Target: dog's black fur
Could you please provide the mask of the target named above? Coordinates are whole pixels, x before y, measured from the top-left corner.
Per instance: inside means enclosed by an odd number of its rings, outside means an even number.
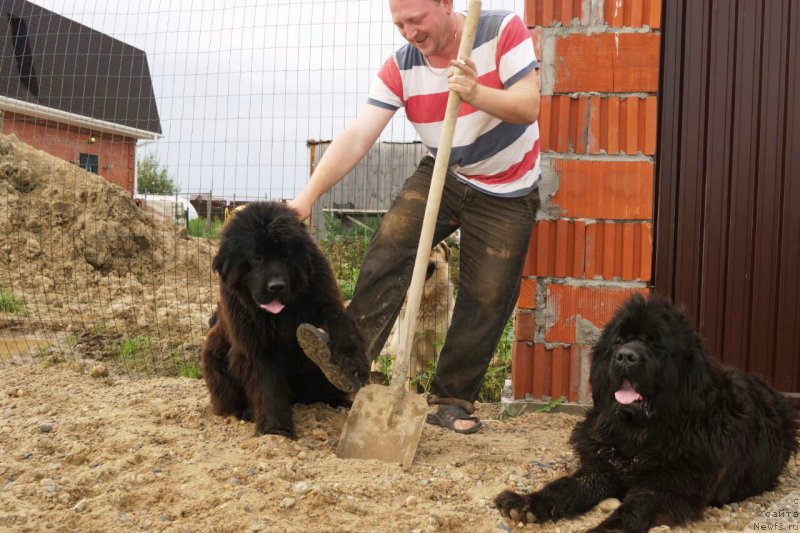
[[[368,360],[364,352],[364,343],[353,322],[345,313],[342,298],[330,265],[292,209],[279,202],[256,202],[236,213],[225,225],[221,233],[219,248],[212,267],[220,276],[220,302],[210,320],[211,329],[207,335],[201,358],[203,374],[208,388],[214,413],[221,416],[233,415],[245,420],[254,420],[257,432],[295,437],[291,409],[292,403],[326,402],[332,405],[343,405],[349,402],[348,396],[329,383],[316,365],[305,356],[296,339],[296,329],[300,323],[310,323],[328,332],[331,338],[333,359],[346,372],[365,380],[368,373]]]
[[[544,522],[583,514],[605,498],[618,498],[622,504],[592,531],[619,531],[642,532],[661,524],[673,526],[702,518],[704,508],[738,501],[773,488],[782,469],[797,448],[797,414],[790,402],[761,379],[724,366],[709,356],[685,315],[664,298],[637,295],[630,299],[605,327],[593,352],[590,377],[594,405],[573,431],[570,441],[579,459],[579,469],[573,475],[553,481],[538,492],[522,495],[507,490],[494,500],[502,514],[523,522]]]

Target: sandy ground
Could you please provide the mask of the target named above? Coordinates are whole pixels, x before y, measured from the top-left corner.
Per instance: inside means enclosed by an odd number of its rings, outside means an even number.
[[[478,410],[486,428],[469,437],[426,425],[413,464],[407,470],[395,464],[339,459],[333,453],[348,411],[323,405],[297,406],[294,413],[299,440],[254,435],[253,424],[212,416],[203,381],[175,376],[196,364],[217,289],[210,263],[215,247],[143,212],[122,188],[6,136],[0,136],[0,286],[25,302],[22,313],[0,313],[0,375],[0,531],[499,531],[523,529],[502,519],[490,503],[496,494],[507,488],[529,492],[577,466],[566,441],[578,417],[564,414],[528,414],[500,421],[498,405],[483,405]],[[740,531],[781,498],[800,488],[800,467],[794,458],[776,491],[721,509],[709,509],[704,522],[689,525],[681,531]],[[607,500],[580,520],[523,528],[530,531],[579,531],[597,523],[619,503]],[[148,349],[141,354],[124,356],[122,342],[135,339]]]
[[[501,422],[497,405],[480,406],[478,412],[486,424],[480,433],[464,436],[426,425],[413,463],[407,470],[396,464],[337,458],[333,452],[348,411],[322,405],[296,406],[294,413],[299,437],[295,442],[278,436],[254,436],[254,425],[212,415],[203,381],[185,378],[121,379],[95,376],[73,363],[3,368],[0,389],[0,529],[19,531],[359,531],[580,531],[600,521],[619,502],[607,501],[579,520],[523,528],[505,521],[491,505],[492,498],[503,489],[531,490],[576,467],[566,441],[578,416],[555,413],[524,414]],[[793,458],[777,490],[724,509],[708,509],[706,520],[676,531],[740,531],[775,502],[800,487],[800,464]]]

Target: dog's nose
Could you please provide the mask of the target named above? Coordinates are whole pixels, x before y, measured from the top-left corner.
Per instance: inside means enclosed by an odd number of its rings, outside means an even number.
[[[627,367],[634,366],[638,364],[641,359],[641,355],[635,351],[624,347],[616,352],[615,357],[615,361],[617,365]]]
[[[285,281],[281,280],[273,280],[268,283],[268,287],[269,291],[274,293],[283,291],[286,287]]]

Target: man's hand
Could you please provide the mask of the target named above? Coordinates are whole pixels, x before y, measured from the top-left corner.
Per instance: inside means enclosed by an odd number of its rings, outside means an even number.
[[[479,90],[480,86],[477,81],[477,68],[475,62],[470,58],[465,57],[454,60],[451,60],[448,75],[448,85],[449,89],[459,94],[463,102],[470,103],[474,100]]]
[[[303,200],[302,196],[298,196],[287,203],[287,205],[297,211],[298,215],[298,220],[301,222],[305,221],[311,214],[312,204]]]

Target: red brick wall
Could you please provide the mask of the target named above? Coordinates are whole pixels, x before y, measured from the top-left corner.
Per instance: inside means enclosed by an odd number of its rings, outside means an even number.
[[[99,155],[99,175],[134,193],[135,147],[136,140],[128,137],[106,134],[13,113],[5,113],[2,130],[5,135],[13,134],[24,142],[64,160],[77,162],[81,153]],[[90,143],[90,137],[94,137],[96,142]]]
[[[660,0],[624,0],[596,2],[577,0],[526,0],[525,15],[541,65],[542,107],[539,119],[543,151],[542,212],[532,235],[517,306],[512,368],[513,398],[567,398],[571,401],[590,402],[588,375],[591,346],[618,305],[634,292],[649,292],[652,264],[654,189],[654,158],[656,151]]]

